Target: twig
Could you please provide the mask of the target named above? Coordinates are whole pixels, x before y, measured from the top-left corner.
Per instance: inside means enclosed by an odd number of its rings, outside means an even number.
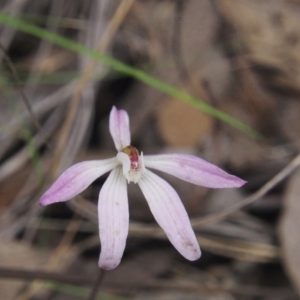
[[[22,88],[21,82],[19,78],[16,70],[10,58],[7,54],[5,49],[1,43],[0,44],[0,49],[2,50],[4,59],[7,63],[10,70],[16,82],[16,86],[19,93],[25,105],[25,106],[29,113],[37,130],[40,131],[43,136],[45,142],[47,147],[51,150],[51,147],[48,141],[48,139],[43,129],[33,111],[29,100]]]
[[[8,278],[24,280],[35,280],[33,279],[43,280],[56,281],[71,284],[75,284],[89,285],[93,282],[93,278],[91,277],[83,276],[79,276],[71,274],[67,274],[56,272],[43,271],[37,270],[39,271],[23,269],[19,269],[0,267],[0,278],[3,278],[8,279]]]
[[[233,205],[227,209],[217,213],[209,215],[209,216],[201,218],[202,219],[192,221],[192,225],[200,228],[216,222],[220,221],[224,219],[230,215],[253,203],[259,199],[267,193],[280,182],[292,173],[296,168],[300,166],[300,154],[298,154],[291,162],[274,177],[264,185],[256,192],[249,197],[244,200]]]

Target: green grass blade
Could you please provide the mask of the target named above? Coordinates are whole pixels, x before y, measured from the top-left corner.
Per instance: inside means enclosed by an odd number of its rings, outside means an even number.
[[[132,77],[168,95],[188,103],[193,106],[214,117],[225,122],[247,134],[257,138],[262,138],[261,135],[250,127],[227,114],[184,92],[166,83],[155,78],[140,70],[125,64],[109,56],[87,47],[57,34],[41,28],[30,23],[8,15],[0,12],[0,23],[48,41],[74,52],[85,55],[95,60],[103,63],[109,66],[115,70]]]

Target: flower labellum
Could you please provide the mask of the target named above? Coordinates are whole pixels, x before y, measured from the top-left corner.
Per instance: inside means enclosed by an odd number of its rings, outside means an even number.
[[[131,138],[129,128],[129,118],[127,112],[113,107],[110,114],[109,123],[110,132],[118,152],[116,156],[110,159],[86,161],[73,165],[65,171],[41,197],[40,204],[44,206],[54,203],[67,201],[80,193],[90,185],[93,181],[107,172],[111,171],[99,194],[98,206],[99,228],[101,247],[101,252],[99,260],[99,267],[108,270],[116,267],[120,262],[125,248],[129,225],[129,216],[127,190],[127,183],[133,182],[139,185],[157,222],[165,232],[170,241],[182,256],[191,261],[197,260],[201,254],[200,248],[186,211],[178,195],[171,185],[148,169],[154,169],[165,172],[188,182],[205,187],[216,188],[227,188],[240,187],[245,184],[244,180],[229,174],[212,164],[195,156],[180,154],[144,155],[131,145]]]

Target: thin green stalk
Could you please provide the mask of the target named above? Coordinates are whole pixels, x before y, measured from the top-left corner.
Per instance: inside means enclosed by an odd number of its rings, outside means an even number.
[[[132,67],[105,54],[99,52],[93,49],[88,48],[81,44],[64,37],[57,34],[41,28],[30,23],[8,15],[0,12],[0,23],[48,41],[74,52],[85,55],[89,57],[105,64],[117,71],[132,77],[168,95],[188,103],[193,106],[214,117],[225,122],[247,134],[257,138],[262,138],[261,134],[254,130],[250,127],[227,114],[184,92],[160,80],[155,78],[140,70]]]

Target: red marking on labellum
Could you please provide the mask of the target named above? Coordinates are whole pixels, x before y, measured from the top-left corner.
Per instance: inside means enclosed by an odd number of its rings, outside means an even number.
[[[135,171],[139,170],[139,155],[138,151],[135,147],[131,146],[127,146],[121,151],[128,155],[131,163],[131,170],[135,170]]]

